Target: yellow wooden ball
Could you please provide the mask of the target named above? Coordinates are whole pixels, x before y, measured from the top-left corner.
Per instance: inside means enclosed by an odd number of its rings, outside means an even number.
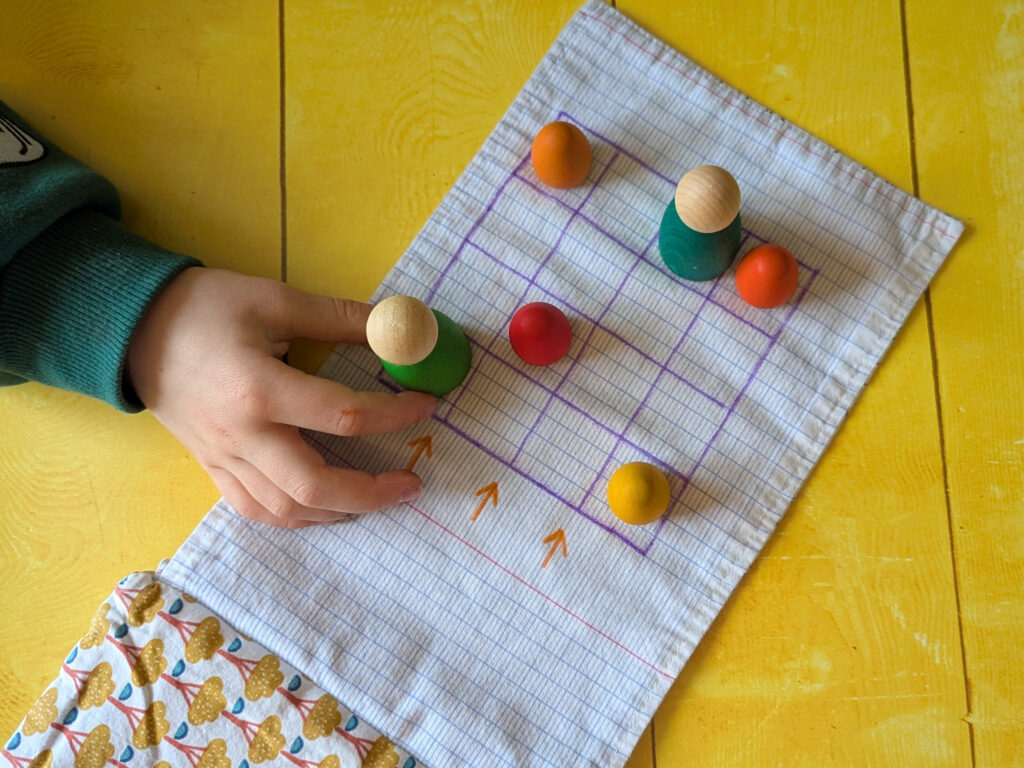
[[[734,177],[725,169],[711,165],[704,165],[695,168],[684,175],[678,184],[675,194],[675,205],[677,213],[684,224],[692,230],[702,233],[718,232],[726,228],[737,216],[740,206],[740,189]]]
[[[621,465],[610,478],[607,489],[608,502],[613,513],[625,522],[634,525],[642,525],[650,523],[661,517],[668,507],[670,499],[670,491],[668,482],[665,476],[657,467],[645,462],[633,462]]]
[[[436,317],[424,303],[415,297],[404,295],[394,295],[383,300],[374,307],[367,320],[366,332],[368,344],[377,356],[389,363],[402,366],[419,363],[433,351],[438,339],[438,326]]]

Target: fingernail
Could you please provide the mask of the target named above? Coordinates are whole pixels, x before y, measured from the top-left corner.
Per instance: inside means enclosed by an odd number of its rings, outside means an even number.
[[[421,483],[420,483],[409,486],[401,492],[400,500],[403,502],[408,502],[414,500],[420,496],[423,488]]]

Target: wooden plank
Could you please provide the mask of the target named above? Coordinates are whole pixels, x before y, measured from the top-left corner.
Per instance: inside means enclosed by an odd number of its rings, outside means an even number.
[[[296,286],[364,299],[371,294],[479,148],[579,3],[571,0],[541,5],[523,1],[502,3],[422,0],[408,3],[294,3],[286,5],[288,278]]]
[[[127,224],[165,247],[195,254],[211,264],[276,276],[279,254],[277,4],[181,2],[153,5],[107,0],[88,4],[41,2],[7,4],[0,22],[0,96],[55,142],[108,176],[123,194]],[[148,415],[126,417],[95,401],[33,385],[0,389],[0,624],[0,680],[6,695],[0,698],[0,733],[11,733],[89,623],[93,610],[126,572],[154,567],[172,552],[218,496],[212,484],[183,448]]]
[[[654,720],[658,765],[948,765],[969,762],[968,731],[962,722],[963,688],[949,542],[943,505],[942,476],[926,318],[919,306],[768,547],[703,642]],[[912,185],[899,7],[808,2],[799,4],[686,4],[619,1],[617,7],[730,83],[908,190]]]
[[[1024,766],[1024,672],[1020,649],[1024,644],[1024,603],[1020,599],[1024,577],[1024,355],[1024,225],[1020,213],[1024,205],[1022,118],[1024,109],[1024,7],[1019,3],[928,3],[910,0],[906,9],[920,195],[965,220],[969,226],[963,241],[934,283],[932,293],[933,324],[948,473],[950,515],[963,628],[970,712],[977,766]]]

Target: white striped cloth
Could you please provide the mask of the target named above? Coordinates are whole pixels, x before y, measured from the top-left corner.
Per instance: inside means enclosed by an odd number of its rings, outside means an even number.
[[[785,511],[918,298],[962,231],[962,224],[916,200],[708,74],[601,2],[593,0],[575,15],[487,141],[376,294],[413,293],[458,321],[473,343],[474,365],[465,383],[444,399],[435,418],[397,435],[359,440],[309,436],[332,461],[377,471],[415,463],[429,490],[415,503],[342,525],[287,531],[247,523],[219,503],[161,573],[315,680],[431,766],[617,766],[623,764],[670,685]],[[774,310],[754,310],[737,297],[732,271],[710,283],[684,283],[666,270],[657,253],[657,224],[681,174],[704,162],[724,166],[739,180],[745,251],[766,240],[788,247],[800,262],[800,284],[791,302]],[[566,192],[546,188],[528,163],[532,136],[554,118],[574,122],[590,138],[595,166],[584,185]],[[511,351],[505,330],[515,308],[534,299],[560,305],[571,321],[575,338],[567,358],[546,369],[527,367]],[[660,465],[671,480],[672,502],[664,519],[646,526],[628,527],[608,512],[604,488],[613,469],[636,458]],[[390,388],[375,358],[364,349],[338,348],[321,373],[361,388]]]

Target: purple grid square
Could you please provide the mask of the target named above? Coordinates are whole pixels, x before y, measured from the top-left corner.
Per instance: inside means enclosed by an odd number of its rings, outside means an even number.
[[[514,467],[525,472],[570,506],[578,507],[588,490],[584,485],[593,474],[593,467],[600,465],[615,448],[616,436],[558,398],[550,400],[541,418],[525,442]],[[572,435],[570,448],[568,435]]]
[[[585,342],[592,326],[590,319],[579,315],[575,308],[565,303],[559,303],[557,299],[535,286],[529,286],[512,310],[507,313],[506,320],[500,331],[491,338],[487,345],[489,352],[502,361],[512,370],[523,379],[521,386],[537,388],[550,392],[556,390],[564,378],[587,346]],[[572,339],[569,349],[563,358],[550,365],[544,366],[534,366],[523,361],[514,351],[508,338],[508,328],[512,317],[517,309],[531,302],[547,302],[557,307],[565,314],[572,330]]]
[[[626,275],[636,259],[634,255],[608,241],[576,216],[568,225],[559,250],[548,263],[545,270],[538,274],[536,284],[551,296],[566,297],[565,301],[573,305],[583,314],[589,317],[597,317],[612,300]]]
[[[687,477],[676,471],[670,466],[656,460],[633,445],[624,442],[616,445],[601,464],[601,468],[593,480],[579,508],[579,512],[606,529],[644,555],[654,543],[666,519],[670,518],[678,507],[678,500],[688,484]],[[669,481],[670,501],[665,514],[661,519],[646,525],[636,526],[624,522],[611,511],[607,502],[607,486],[612,474],[621,466],[634,460],[657,464]]]
[[[559,388],[560,395],[605,425],[607,429],[618,435],[625,430],[631,417],[641,405],[650,387],[649,382],[657,377],[661,369],[656,363],[644,357],[639,350],[625,344],[598,326],[594,331],[589,342],[582,350],[570,377]]]
[[[697,389],[724,404],[732,404],[746,384],[751,372],[772,341],[762,334],[732,316],[714,303],[709,302],[701,312],[692,331],[669,361],[668,370]]]
[[[797,287],[794,298],[779,307],[764,309],[751,306],[737,293],[735,282],[735,271],[741,261],[750,251],[766,242],[761,238],[745,230],[743,242],[730,270],[718,280],[718,286],[713,300],[737,319],[760,331],[767,336],[776,336],[783,326],[790,310],[795,305],[796,297],[800,296],[817,274],[816,270],[797,260],[799,272]]]
[[[725,415],[725,409],[709,400],[696,394],[692,388],[670,375],[663,375],[651,390],[642,407],[635,413],[622,439],[658,457],[681,473],[689,473],[699,460],[704,449],[714,436]],[[664,414],[678,412],[681,404],[687,416],[670,418]]]
[[[444,419],[444,423],[475,441],[488,447],[495,457],[506,462],[511,462],[528,436],[546,401],[545,392],[536,388],[526,387],[519,374],[491,354],[477,354],[474,363],[473,387],[464,387]]]
[[[602,324],[629,341],[656,362],[663,363],[667,361],[678,338],[655,335],[649,331],[655,325],[652,319],[666,319],[676,328],[685,329],[703,304],[704,299],[700,294],[690,291],[676,289],[648,264],[644,262],[638,265],[633,275],[623,286],[619,294],[612,302]]]
[[[619,153],[604,176],[599,187],[595,189],[580,211],[578,215],[613,242],[635,254],[639,254],[644,251],[650,238],[650,221],[660,219],[668,200],[673,198],[674,188],[656,177],[630,156]]]
[[[539,194],[529,186],[514,178],[509,184],[506,193],[496,199],[492,209],[483,217],[467,239],[469,244],[478,246],[495,258],[499,264],[507,263],[506,253],[513,249],[521,259],[526,256],[530,261],[530,266],[523,265],[524,273],[537,270],[550,257],[554,244],[558,243],[573,212],[556,202]]]
[[[490,334],[499,334],[503,332],[509,316],[514,310],[520,297],[528,288],[528,280],[521,275],[508,269],[494,269],[494,259],[475,245],[471,244],[463,250],[460,260],[451,266],[446,277],[446,291],[437,295],[433,303],[434,308],[446,313],[464,327],[473,329],[477,338],[483,338]],[[471,316],[464,309],[470,305],[475,306]]]

